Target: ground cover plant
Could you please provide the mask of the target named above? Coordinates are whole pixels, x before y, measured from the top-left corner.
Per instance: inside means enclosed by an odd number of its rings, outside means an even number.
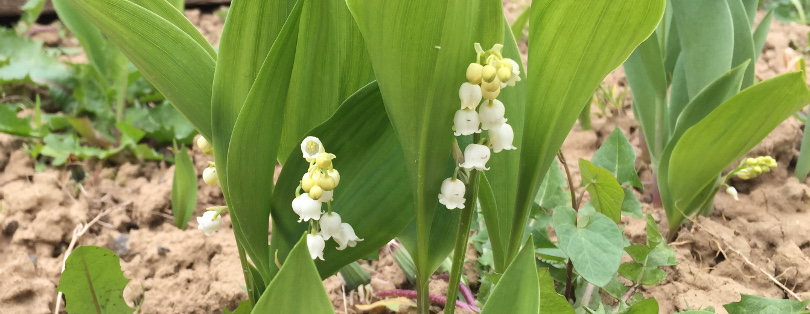
[[[236,312],[328,313],[336,311],[321,281],[338,272],[363,295],[370,276],[355,261],[376,255],[381,248],[393,248],[395,261],[406,273],[415,290],[379,291],[379,295],[401,296],[381,306],[413,306],[421,314],[443,304],[445,313],[460,310],[490,313],[659,313],[659,302],[638,292],[667,280],[666,268],[677,264],[675,244],[668,244],[653,215],[644,215],[635,191],[644,188],[635,165],[636,153],[624,130],[614,128],[591,158],[566,159],[563,141],[605,76],[649,43],[671,10],[665,1],[598,1],[590,3],[536,1],[523,17],[529,21],[529,67],[524,66],[512,30],[504,21],[501,1],[424,3],[419,8],[358,0],[345,3],[233,1],[218,50],[213,48],[173,6],[164,1],[101,1],[69,0],[63,1],[99,29],[201,134],[195,145],[215,160],[197,168],[205,184],[220,188],[226,199],[192,220],[197,189],[194,160],[177,144],[171,204],[176,226],[183,229],[190,219],[207,237],[231,222],[239,249],[229,257],[240,260],[247,298]],[[138,303],[127,305],[122,296],[127,282],[112,251],[87,245],[69,253],[59,286],[70,313],[141,311]],[[722,170],[764,136],[770,123],[776,125],[806,103],[808,91],[796,72],[773,80],[790,84],[756,83],[738,95],[733,87],[716,106],[730,112],[708,113],[683,134],[723,138],[716,129],[725,119],[707,120],[714,114],[765,117],[751,101],[736,97],[761,97],[783,106],[744,145],[736,144],[717,171],[699,174],[718,179]],[[806,302],[745,296],[724,308],[728,311],[803,311]],[[773,158],[749,158],[712,185],[709,200],[730,176],[753,177],[773,168]],[[478,267],[484,276],[476,297],[470,293],[464,267],[466,247],[470,239],[482,255]],[[428,292],[436,270],[447,272],[448,294],[440,299]],[[637,221],[646,227],[641,243],[622,231]],[[672,236],[683,218],[674,214],[666,207]],[[663,198],[692,194],[670,189],[659,184]],[[731,70],[740,86],[746,64]],[[683,213],[703,210],[691,206],[678,208]],[[689,312],[712,313],[712,308],[699,308]],[[669,157],[668,167],[685,157]],[[104,288],[88,294],[87,286]],[[691,171],[672,171],[687,178]],[[643,114],[637,114],[646,133]],[[789,96],[773,96],[784,89]],[[660,159],[652,165],[660,173]],[[277,160],[282,167],[276,181]]]

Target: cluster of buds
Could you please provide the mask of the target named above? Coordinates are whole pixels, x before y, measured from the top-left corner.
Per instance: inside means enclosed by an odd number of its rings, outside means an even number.
[[[479,43],[475,43],[475,48],[477,55],[476,62],[470,64],[467,69],[466,75],[468,82],[463,83],[458,91],[461,102],[461,108],[455,113],[453,129],[455,136],[471,135],[487,131],[487,138],[467,146],[464,151],[464,162],[458,165],[466,171],[476,170],[480,171],[489,170],[486,164],[490,157],[490,149],[496,153],[506,150],[513,150],[514,131],[505,118],[505,107],[503,103],[496,99],[502,88],[515,85],[520,79],[519,65],[513,60],[502,56],[501,50],[503,46],[496,43],[490,50],[484,51]],[[464,208],[464,200],[465,185],[457,177],[457,169],[453,176],[442,183],[438,201],[449,209]]]
[[[208,210],[201,217],[197,217],[198,229],[203,231],[206,236],[209,236],[215,232],[221,226],[222,222],[221,214],[228,209],[226,206],[217,206],[206,209]],[[218,178],[214,162],[209,162],[209,166],[204,169],[202,176],[204,182],[210,186],[218,185]],[[206,155],[212,155],[214,152],[213,147],[204,137],[200,136],[197,140],[196,143],[199,149]]]
[[[299,186],[296,190],[296,197],[292,202],[292,209],[299,217],[298,222],[309,222],[310,226],[307,236],[307,242],[310,254],[313,259],[319,258],[324,261],[323,252],[325,245],[325,241],[333,238],[338,245],[338,250],[356,246],[357,242],[364,240],[357,237],[352,226],[347,223],[342,222],[340,215],[332,211],[333,190],[339,185],[340,179],[339,173],[333,166],[332,160],[337,156],[326,152],[324,147],[318,138],[309,136],[300,144],[303,156],[310,164],[308,171],[303,176]],[[323,214],[322,209],[324,203],[327,203],[327,212]]]
[[[775,159],[769,156],[760,156],[756,158],[747,158],[742,161],[737,168],[736,168],[725,177],[726,181],[732,176],[736,176],[740,179],[747,180],[755,178],[762,173],[770,172],[771,169],[778,166]],[[739,200],[737,190],[733,187],[727,184],[725,184],[727,194],[731,195],[735,200]]]
[[[777,166],[776,160],[769,156],[761,156],[756,158],[747,158],[741,162],[737,169],[735,174],[739,178],[743,180],[747,180],[755,178],[760,174],[764,172],[770,172],[771,168],[776,168]]]

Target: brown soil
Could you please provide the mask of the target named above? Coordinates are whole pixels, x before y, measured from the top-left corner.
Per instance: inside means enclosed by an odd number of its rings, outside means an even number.
[[[186,230],[175,229],[170,208],[170,195],[173,167],[162,163],[126,160],[118,165],[95,161],[80,163],[89,176],[81,186],[70,180],[70,171],[63,168],[50,168],[35,174],[33,162],[22,149],[23,141],[0,134],[0,278],[0,313],[52,313],[64,254],[76,226],[91,220],[102,210],[114,209],[79,240],[79,245],[96,245],[113,249],[120,257],[124,275],[131,280],[124,294],[129,304],[149,313],[221,313],[223,306],[233,310],[240,301],[247,298],[229,217],[225,215],[223,227],[211,237],[202,236],[193,218]],[[810,223],[810,186],[791,177],[803,126],[795,119],[789,118],[751,152],[749,156],[770,155],[777,159],[779,168],[754,180],[733,182],[740,192],[740,202],[724,194],[718,194],[711,217],[701,218],[682,230],[674,244],[679,265],[666,269],[668,277],[664,283],[640,290],[647,297],[655,297],[661,305],[661,313],[711,306],[723,314],[722,305],[738,300],[741,293],[786,299],[786,293],[763,274],[768,273],[803,298],[810,298],[810,235],[802,228]],[[324,284],[338,313],[358,313],[353,305],[378,301],[367,297],[369,291],[413,288],[386,248],[381,250],[379,261],[361,262],[372,275],[370,287],[363,288],[364,292],[345,291],[340,275],[325,279]],[[589,158],[617,125],[638,148],[640,133],[633,116],[627,101],[609,117],[593,116],[593,131],[583,131],[576,125],[562,147],[568,159]],[[809,27],[783,24],[775,21],[756,74],[764,79],[787,71],[793,48],[805,46]],[[213,44],[218,43],[222,22],[216,15],[190,10],[186,14]],[[201,215],[206,207],[222,205],[224,201],[219,188],[206,186],[200,179],[198,204],[194,215]],[[626,234],[635,242],[644,241],[644,221],[624,218]],[[510,24],[527,5],[528,1],[508,1],[504,2]],[[475,287],[478,275],[475,269],[475,251],[470,248],[465,272]],[[662,229],[666,226],[664,210],[644,204],[644,211],[653,215]],[[604,80],[606,85],[626,85],[622,69],[618,69]],[[192,155],[198,170],[204,168],[212,158],[195,150]],[[649,166],[638,160],[642,180],[648,188],[652,182]],[[446,294],[447,284],[436,276],[430,292],[440,295]],[[640,200],[649,202],[651,197],[649,189],[636,192]],[[525,62],[526,40],[519,42]],[[400,312],[413,314],[413,309],[403,305]],[[579,177],[576,163],[572,162],[574,177]],[[60,41],[62,45],[71,45],[70,39]],[[756,268],[745,262],[746,257]]]

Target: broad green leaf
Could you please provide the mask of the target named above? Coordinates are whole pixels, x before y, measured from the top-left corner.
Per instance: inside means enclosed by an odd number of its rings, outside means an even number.
[[[285,67],[278,70],[276,85],[258,85],[261,89],[276,90],[287,86],[278,84],[288,82],[290,75],[287,68],[292,66],[291,61],[294,56],[294,48],[280,49],[282,45],[295,45],[295,41],[279,40],[279,53],[283,54],[287,62],[278,62],[267,57],[284,25],[287,17],[286,2],[282,0],[236,0],[231,3],[220,41],[220,49],[216,62],[216,69],[212,82],[211,107],[210,107],[212,134],[206,137],[212,141],[219,180],[228,204],[239,200],[243,195],[230,196],[229,173],[229,146],[237,118],[260,71],[268,60],[274,61],[273,65],[279,64]],[[283,105],[271,101],[279,97],[255,99],[272,108],[268,113],[283,109]],[[241,229],[253,227],[241,225],[247,220],[235,221],[235,231],[238,237],[241,232],[252,233]],[[294,22],[287,22],[292,33],[286,36],[298,36],[297,16]],[[250,244],[248,251],[252,258],[262,258],[254,255],[258,243]],[[275,152],[277,144],[268,143],[262,145]],[[265,120],[266,124],[281,124],[280,120]],[[265,163],[271,164],[274,159],[263,156]],[[276,131],[267,136],[278,138]],[[268,74],[272,69],[263,70]]]
[[[559,165],[555,159],[550,166],[541,184],[538,192],[535,198],[534,202],[541,207],[547,209],[553,209],[559,206],[563,206],[569,204],[569,195],[563,188],[567,187],[567,184],[565,176],[561,170]]]
[[[742,293],[740,301],[727,304],[723,306],[729,313],[742,314],[755,314],[778,313],[790,314],[797,313],[806,313],[805,308],[810,301],[799,301],[784,299],[774,299],[751,295],[743,294]]]
[[[308,251],[306,235],[302,235],[290,252],[278,273],[270,283],[254,307],[253,313],[287,313],[291,314],[334,313],[334,309],[313,261]]]
[[[100,29],[104,30],[104,34],[120,49],[141,72],[206,138],[211,138],[211,97],[215,60],[200,44],[178,27],[152,12],[127,0],[68,0],[88,19]]]
[[[633,110],[641,127],[652,158],[657,161],[661,152],[666,144],[669,121],[666,117],[667,93],[667,75],[665,71],[664,56],[659,45],[661,33],[657,31],[639,45],[624,63],[624,70],[633,95]]]
[[[514,261],[507,268],[505,272],[498,282],[490,295],[481,312],[482,314],[493,313],[538,313],[541,293],[539,286],[538,272],[535,263],[532,236],[524,244],[523,248]]]
[[[748,16],[742,0],[727,0],[733,22],[733,29],[734,33],[733,46],[732,67],[735,67],[746,62],[747,66],[742,86],[742,90],[755,83],[754,70],[756,62],[754,59],[755,54],[754,49],[754,44],[751,31],[752,27],[748,20]]]
[[[360,33],[344,1],[308,1],[303,6],[293,70],[289,78],[289,89],[286,99],[280,98],[275,101],[286,102],[283,126],[278,159],[284,164],[289,150],[300,146],[300,139],[308,131],[330,117],[344,100],[357,90],[370,82],[373,75],[367,51]]]
[[[540,301],[539,306],[539,314],[574,314],[575,312],[573,308],[564,297],[558,294],[555,289],[554,282],[547,268],[538,268],[539,286],[540,293],[539,298]]]
[[[591,161],[594,165],[607,170],[622,184],[627,184],[640,189],[643,188],[634,165],[636,157],[635,151],[632,145],[623,133],[620,128],[617,127],[596,152]]]
[[[624,237],[616,224],[609,217],[597,212],[592,212],[577,219],[577,212],[567,207],[558,207],[553,213],[554,228],[557,234],[560,248],[568,255],[573,264],[575,270],[587,281],[597,286],[604,286],[608,283],[619,268],[623,249]]]
[[[669,199],[664,199],[671,228],[680,224],[681,219],[677,218],[681,212],[690,213],[695,208],[684,208],[694,200],[705,187],[713,182],[724,168],[752,148],[780,123],[810,101],[810,91],[804,83],[804,72],[794,72],[781,75],[748,88],[730,99],[718,107],[699,122],[687,130],[673,148],[666,174],[658,178],[667,180],[669,193]]]
[[[686,82],[690,99],[696,95],[706,86],[731,68],[734,48],[734,29],[732,16],[728,5],[727,0],[674,0],[672,4],[674,18],[677,24],[682,49],[684,56],[684,64],[687,77]]]
[[[65,296],[66,304],[65,311],[69,313],[130,313],[134,310],[128,306],[123,297],[123,291],[129,280],[123,276],[119,259],[114,252],[108,249],[94,246],[81,246],[72,251],[66,260],[65,267],[56,290],[62,292]]]
[[[624,194],[624,198],[622,203],[621,210],[622,215],[627,215],[636,218],[642,218],[642,206],[641,204],[632,191],[626,188],[622,187]]]
[[[748,21],[749,25],[753,25],[755,22],[756,13],[760,1],[758,0],[742,0],[743,6],[744,6]]]
[[[773,10],[768,11],[768,12],[757,26],[753,34],[754,47],[755,53],[753,62],[759,59],[759,57],[762,51],[767,38],[767,35],[769,32],[772,20]]]
[[[273,180],[284,109],[281,103],[268,103],[267,99],[285,99],[288,91],[287,83],[292,71],[302,8],[307,1],[299,1],[280,33],[254,81],[240,81],[254,86],[246,96],[244,104],[237,102],[241,110],[232,130],[225,132],[230,136],[230,144],[219,142],[223,147],[217,146],[216,137],[225,135],[215,133],[214,149],[218,175],[221,185],[225,186],[221,179],[228,176],[226,198],[237,238],[253,261],[265,281],[269,281],[272,265],[267,245],[270,209],[273,201]],[[217,110],[224,110],[219,118],[219,123],[227,123],[229,107],[222,103]],[[241,87],[231,90],[225,88],[231,84],[224,80],[223,93],[236,97]],[[298,239],[299,232],[290,239],[288,250]],[[221,129],[215,129],[215,132],[224,132],[228,125],[218,125]],[[224,176],[221,169],[227,162],[228,174]],[[238,15],[231,15],[229,20],[235,20]],[[227,153],[227,158],[222,157],[223,152]],[[239,57],[248,57],[239,53]],[[230,97],[228,101],[237,101]],[[232,63],[236,66],[242,63]]]
[[[664,12],[665,0],[621,0],[567,1],[540,0],[532,3],[529,38],[529,56],[532,61],[527,71],[529,84],[525,117],[524,135],[522,141],[517,144],[521,154],[514,220],[507,260],[511,260],[517,253],[517,248],[523,235],[526,221],[536,193],[548,168],[578,116],[604,77],[620,65],[636,47],[653,32]]]
[[[653,298],[649,298],[636,303],[631,306],[625,314],[655,314],[659,313],[659,305],[657,301]]]
[[[31,118],[25,118],[21,119],[17,118],[17,111],[16,106],[5,104],[0,104],[0,132],[18,136],[30,136],[35,131],[31,126]]]
[[[624,191],[622,187],[619,183],[608,170],[598,167],[592,163],[583,159],[579,159],[579,165],[582,178],[582,183],[586,188],[590,195],[590,201],[593,205],[596,211],[603,214],[611,219],[618,224],[620,222],[622,205],[624,200]]]
[[[488,48],[497,43],[502,43],[503,23],[502,2],[492,0],[454,1],[439,1],[421,0],[396,3],[372,0],[349,0],[348,4],[362,34],[384,99],[386,110],[405,153],[405,163],[410,179],[410,186],[417,210],[416,225],[418,230],[416,260],[421,286],[426,285],[429,276],[449,251],[435,249],[432,243],[440,243],[440,247],[452,248],[453,237],[444,232],[451,228],[435,229],[430,226],[438,221],[440,226],[457,225],[455,220],[441,221],[434,214],[441,183],[445,177],[453,137],[451,129],[454,111],[459,108],[458,92],[468,65],[475,60],[474,43],[478,42]],[[431,238],[439,239],[439,242],[431,242]],[[450,219],[458,215],[447,215]]]
[[[176,0],[172,0],[168,1],[164,0],[132,0],[132,2],[158,15],[179,28],[197,42],[202,48],[206,50],[211,57],[215,59],[217,58],[217,53],[214,48],[201,33],[185,16],[182,9],[175,8],[177,7],[169,1],[178,1]]]
[[[52,2],[55,10],[61,20],[79,41],[87,55],[88,61],[104,76],[108,76],[106,55],[104,50],[108,48],[107,43],[99,29],[89,20],[83,17],[77,9],[67,0],[53,0]],[[109,47],[112,50],[117,48]]]
[[[181,146],[178,148],[175,144],[175,168],[173,176],[171,198],[172,211],[175,218],[175,225],[180,229],[185,229],[189,219],[192,217],[196,205],[197,197],[197,177],[193,163],[186,149]]]
[[[325,261],[315,261],[322,278],[330,277],[343,266],[369,255],[399,234],[414,217],[413,202],[404,163],[404,153],[388,120],[378,87],[373,82],[345,101],[332,118],[306,135],[319,137],[327,151],[338,157],[332,162],[341,175],[340,185],[335,189],[332,210],[341,215],[342,221],[352,224],[357,236],[364,239],[356,247],[337,252],[334,241],[327,241],[324,253]],[[296,222],[300,218],[292,211],[291,204],[302,176],[307,170],[309,165],[302,157],[299,147],[289,152],[288,162],[283,169],[274,192],[273,204],[271,212],[273,217],[272,254],[277,254],[281,261],[298,238],[307,228],[308,224]]]
[[[489,168],[497,171],[484,172],[491,185],[497,207],[498,222],[499,226],[495,228],[489,228],[492,224],[488,222],[488,229],[491,236],[498,230],[498,241],[491,241],[496,259],[504,260],[508,245],[509,235],[513,221],[515,198],[518,182],[520,153],[516,151],[505,151],[498,153],[492,154],[488,163]],[[505,116],[515,131],[514,143],[521,143],[524,120],[526,93],[527,86],[524,82],[526,78],[518,47],[506,22],[504,20],[503,35],[504,41],[503,56],[514,60],[519,64],[522,81],[517,83],[514,87],[508,87],[502,90],[498,98],[506,108]],[[495,270],[502,273],[507,265],[503,264]]]
[[[673,143],[678,141],[686,130],[699,122],[716,108],[739,92],[741,88],[744,77],[749,61],[745,61],[714,81],[693,98],[689,103],[685,105],[678,118],[673,130],[671,140]]]

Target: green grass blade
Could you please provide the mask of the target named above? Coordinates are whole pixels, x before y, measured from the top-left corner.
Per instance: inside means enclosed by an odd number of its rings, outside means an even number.
[[[117,46],[141,72],[179,111],[204,136],[211,139],[211,96],[215,59],[191,37],[176,26],[152,12],[127,0],[69,0],[82,14],[106,34],[107,38]]]
[[[185,148],[182,147],[178,148],[175,144],[175,170],[173,175],[171,199],[172,211],[175,218],[175,225],[180,229],[185,229],[189,219],[192,217],[196,205],[197,197],[197,177],[192,160]]]
[[[515,214],[508,253],[507,262],[516,256],[530,208],[545,173],[579,114],[604,77],[622,63],[638,45],[651,35],[664,13],[665,1],[654,0],[594,1],[583,2],[542,0],[532,3],[532,16],[530,24],[529,53],[531,60],[528,71],[528,89],[526,121],[522,143],[519,147],[521,156],[519,182],[515,206]]]

